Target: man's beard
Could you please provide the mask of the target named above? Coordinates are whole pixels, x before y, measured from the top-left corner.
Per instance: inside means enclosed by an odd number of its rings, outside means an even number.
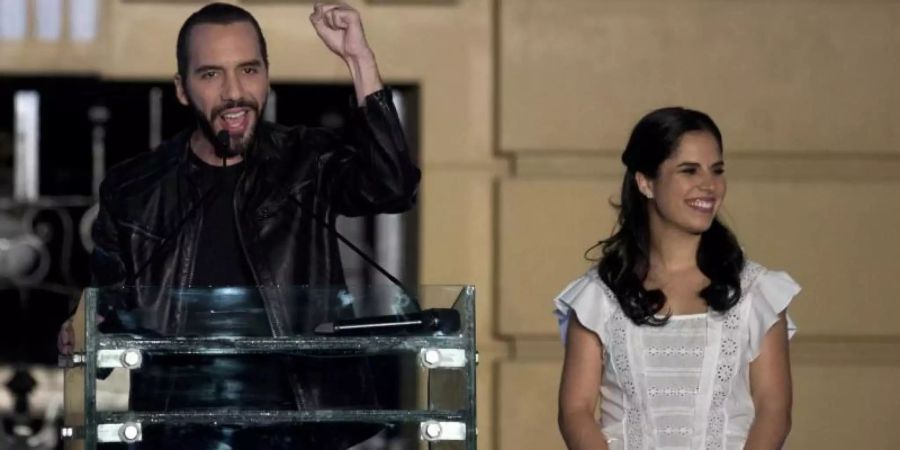
[[[212,145],[217,156],[221,158],[229,158],[246,154],[254,148],[258,129],[261,121],[261,110],[255,101],[241,99],[234,101],[228,101],[213,109],[209,117],[205,116],[192,100],[190,105],[200,129],[203,134]],[[246,136],[233,136],[223,130],[218,133],[226,139],[220,139],[214,130],[212,123],[224,110],[237,107],[249,107],[256,113],[256,121],[252,128]]]

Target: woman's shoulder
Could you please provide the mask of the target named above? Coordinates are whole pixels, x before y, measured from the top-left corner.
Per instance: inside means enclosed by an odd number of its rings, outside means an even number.
[[[741,287],[745,294],[750,291],[773,287],[791,290],[795,287],[799,291],[799,286],[787,272],[779,270],[770,269],[757,262],[748,259],[746,260],[740,276],[741,280]]]
[[[569,282],[565,288],[556,296],[557,300],[572,301],[584,297],[594,300],[601,301],[615,301],[615,295],[612,290],[602,279],[596,266],[593,266],[582,275]]]
[[[785,312],[801,288],[790,275],[783,271],[769,269],[753,261],[748,260],[742,273],[742,301],[747,302],[750,337],[750,349],[751,361],[759,354],[763,339],[768,330],[778,321],[781,314]],[[796,326],[790,317],[786,317],[789,338],[796,332]]]
[[[565,330],[571,317],[575,316],[580,323],[594,332],[605,342],[605,325],[619,307],[613,292],[603,281],[598,272],[597,267],[593,266],[584,274],[569,283],[554,299],[555,308],[554,312],[558,321],[563,339],[565,339]]]
[[[768,271],[766,267],[755,261],[747,259],[744,264],[743,268],[740,275],[742,289],[746,290],[748,288],[758,279],[760,275]]]

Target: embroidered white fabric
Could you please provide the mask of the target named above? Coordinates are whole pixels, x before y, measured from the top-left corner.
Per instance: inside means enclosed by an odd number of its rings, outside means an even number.
[[[749,387],[749,364],[759,353],[763,337],[801,288],[785,273],[772,271],[748,261],[742,275],[742,299],[725,314],[715,312],[673,317],[662,327],[637,326],[624,315],[611,290],[600,280],[595,267],[571,283],[554,301],[563,341],[570,318],[574,315],[580,323],[598,335],[604,347],[604,359],[601,389],[601,428],[613,449],[738,449],[743,447],[754,413]],[[788,318],[789,336],[796,331],[793,322]]]

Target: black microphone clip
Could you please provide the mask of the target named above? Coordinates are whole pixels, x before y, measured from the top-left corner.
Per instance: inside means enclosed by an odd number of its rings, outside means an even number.
[[[401,315],[374,316],[334,321],[320,324],[314,330],[316,334],[325,335],[348,336],[391,335],[400,334],[449,334],[458,332],[461,325],[460,313],[456,310],[448,308],[425,309],[420,312]]]
[[[215,142],[212,143],[214,148],[214,152],[216,156],[220,158],[225,159],[229,156],[230,150],[229,148],[230,144],[230,136],[227,130],[220,130],[216,135]]]

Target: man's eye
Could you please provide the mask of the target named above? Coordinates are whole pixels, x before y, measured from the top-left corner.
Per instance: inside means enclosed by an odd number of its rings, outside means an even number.
[[[694,168],[684,168],[683,170],[682,168],[682,173],[691,174],[691,175],[696,173],[698,171]]]
[[[213,71],[202,72],[201,77],[203,79],[210,79],[216,76],[216,72],[214,71]]]
[[[254,67],[248,67],[244,68],[244,73],[247,74],[255,74],[259,72],[258,68]]]

